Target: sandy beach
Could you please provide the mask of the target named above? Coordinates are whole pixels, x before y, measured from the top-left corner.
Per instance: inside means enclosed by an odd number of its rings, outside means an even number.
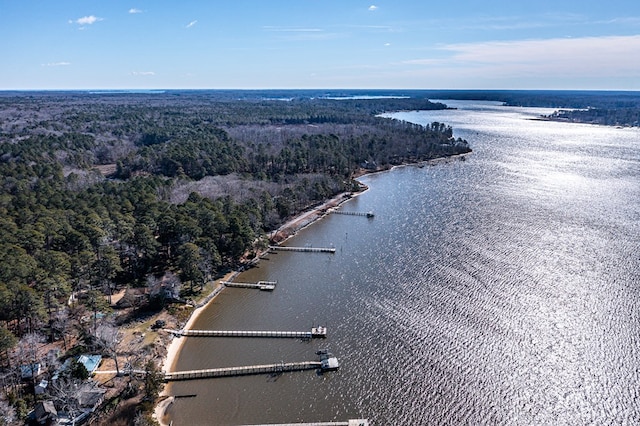
[[[270,239],[275,242],[280,243],[293,236],[302,229],[325,216],[330,210],[337,207],[344,202],[364,192],[363,190],[357,193],[342,193],[325,202],[320,205],[302,213],[284,224],[279,228],[269,234]],[[218,284],[214,289],[192,313],[182,330],[190,330],[200,315],[224,288],[220,281],[232,281],[235,276],[242,271],[233,271],[218,280]],[[172,372],[175,366],[175,363],[186,338],[174,336],[167,348],[167,352],[160,369],[165,372]],[[160,395],[154,411],[154,416],[162,426],[170,426],[165,420],[165,414],[168,407],[173,403],[174,399],[169,393],[169,386],[166,385]]]
[[[204,303],[199,304],[194,310],[186,323],[182,329],[187,330],[191,329],[193,325],[200,315],[224,288],[220,281],[232,280],[239,272],[233,271],[220,278],[217,285],[211,293],[204,299]],[[174,336],[169,344],[161,369],[164,373],[173,371],[177,358],[185,341],[185,337],[180,337]],[[164,420],[166,410],[173,402],[173,397],[169,395],[169,388],[166,384],[160,394],[154,412],[154,416],[162,426],[170,426]]]

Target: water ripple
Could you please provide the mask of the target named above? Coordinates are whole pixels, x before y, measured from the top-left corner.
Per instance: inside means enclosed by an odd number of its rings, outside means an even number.
[[[242,277],[246,281],[266,279],[279,281],[275,292],[224,293],[224,299],[202,318],[202,327],[295,329],[313,322],[326,322],[330,335],[326,342],[226,342],[193,344],[181,360],[186,365],[217,365],[285,359],[302,360],[319,347],[327,344],[341,360],[341,370],[330,375],[292,374],[273,379],[260,377],[190,384],[199,397],[181,400],[173,415],[176,424],[228,424],[340,420],[364,416],[377,425],[423,424],[450,425],[640,425],[640,253],[640,169],[639,130],[529,121],[539,110],[503,108],[491,103],[459,103],[458,110],[404,113],[400,117],[423,122],[447,122],[472,143],[475,152],[463,162],[450,162],[424,168],[408,167],[363,178],[371,189],[345,206],[354,210],[377,212],[374,221],[332,215],[296,236],[296,245],[333,243],[338,250],[334,256],[276,255]],[[209,412],[220,413],[216,419],[206,418]]]

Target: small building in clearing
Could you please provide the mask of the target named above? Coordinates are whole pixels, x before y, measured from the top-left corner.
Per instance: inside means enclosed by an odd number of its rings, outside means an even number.
[[[22,365],[20,367],[21,379],[26,380],[34,379],[39,376],[42,372],[42,365],[37,362],[32,364]]]
[[[86,368],[87,372],[91,375],[96,371],[102,359],[102,355],[83,355],[78,356],[77,362],[81,364]]]

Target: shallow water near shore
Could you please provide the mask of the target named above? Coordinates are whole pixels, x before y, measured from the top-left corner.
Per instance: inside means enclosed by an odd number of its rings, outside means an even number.
[[[298,233],[286,245],[335,246],[336,254],[274,252],[253,269],[238,276],[238,281],[277,280],[275,292],[226,288],[194,323],[197,329],[244,330],[308,330],[316,324],[328,326],[328,339],[305,341],[283,339],[187,338],[175,366],[179,370],[316,360],[316,350],[327,347],[340,359],[340,371],[320,375],[312,371],[171,383],[169,394],[197,396],[177,399],[167,410],[174,425],[243,424],[342,421],[352,418],[368,418],[374,425],[417,424],[502,424],[507,425],[640,424],[640,315],[637,308],[640,298],[640,130],[529,120],[549,110],[501,107],[491,102],[445,101],[459,110],[394,113],[395,118],[426,124],[436,120],[454,126],[454,135],[467,139],[475,151],[464,160],[451,160],[421,167],[409,166],[361,178],[370,189],[342,206],[342,210],[375,211],[375,218],[331,215]]]

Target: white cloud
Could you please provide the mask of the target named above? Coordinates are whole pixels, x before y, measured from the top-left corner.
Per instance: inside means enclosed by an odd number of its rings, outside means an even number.
[[[135,76],[154,76],[155,74],[155,72],[151,71],[133,71],[131,74]]]
[[[385,43],[384,44],[385,47],[391,46],[391,43],[387,43],[389,42]]]
[[[372,6],[369,6],[368,10],[370,11],[374,11],[378,9],[378,6],[374,5],[370,5]]]
[[[192,21],[188,24],[187,24],[185,28],[189,29],[190,28],[191,28],[196,25],[198,21],[197,20],[193,20],[195,21]]]
[[[599,24],[628,25],[639,25],[640,23],[640,17],[636,16],[625,16],[627,17],[622,17],[601,21],[596,21],[593,23]]]
[[[74,22],[79,25],[90,25],[96,22],[102,21],[103,19],[104,18],[100,18],[93,15],[88,15],[90,16],[86,16],[76,19],[78,20],[73,21],[69,21],[70,23]]]
[[[577,88],[592,87],[601,89],[610,88],[637,87],[636,81],[640,80],[640,35],[630,36],[615,36],[499,41],[449,44],[438,47],[436,51],[427,57],[411,59],[398,64],[396,78],[404,78],[408,81],[429,80],[434,82],[433,86],[443,87],[528,88]]]
[[[139,9],[135,8],[130,8],[132,9],[129,9],[128,13],[131,14],[138,14],[143,13],[143,11]]]
[[[54,62],[52,63],[45,63],[41,64],[41,66],[50,67],[67,66],[72,64],[69,62]]]
[[[562,73],[574,75],[631,73],[635,75],[640,75],[640,35],[634,36],[612,36],[513,41],[468,43],[446,45],[441,49],[453,53],[453,59],[459,62],[499,66],[507,66],[514,70],[518,69],[528,72],[542,71]]]

